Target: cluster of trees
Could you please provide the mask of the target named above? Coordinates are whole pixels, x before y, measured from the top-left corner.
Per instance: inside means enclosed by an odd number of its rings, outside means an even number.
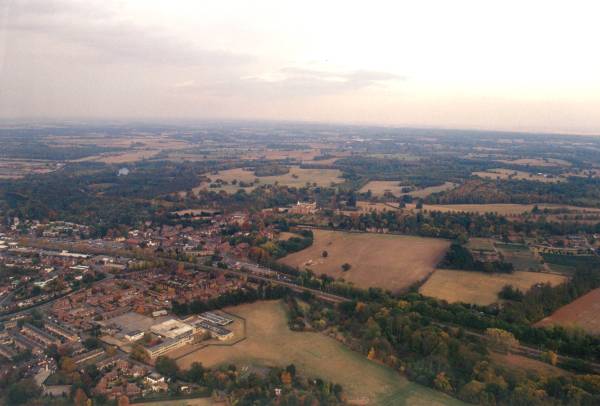
[[[266,163],[268,164],[259,165],[255,168],[254,172],[255,176],[261,177],[266,176],[275,176],[288,174],[290,170],[288,166],[278,164]]]
[[[124,151],[124,148],[107,147],[103,147],[95,145],[61,146],[55,146],[49,145],[43,142],[32,140],[24,141],[22,139],[15,143],[4,144],[0,154],[1,157],[6,157],[24,159],[49,160],[61,161],[74,160],[98,154]]]
[[[192,314],[198,314],[207,311],[240,304],[254,302],[258,300],[265,300],[280,299],[286,296],[290,293],[290,289],[283,286],[260,283],[257,289],[247,286],[237,290],[222,294],[207,301],[195,300],[189,303],[174,301],[172,303],[172,310],[176,315],[181,316]]]
[[[300,251],[312,245],[314,237],[312,230],[297,230],[298,236],[293,236],[286,240],[268,241],[252,248],[249,253],[250,258],[259,262],[260,263],[264,263],[269,260],[281,258],[291,253]]]
[[[340,405],[344,403],[342,386],[324,381],[320,379],[307,379],[296,373],[296,368],[292,363],[284,368],[269,368],[267,373],[263,375],[242,373],[233,365],[216,369],[206,369],[200,363],[194,362],[188,370],[180,370],[175,361],[167,357],[162,356],[157,358],[155,366],[158,372],[169,378],[172,382],[181,381],[198,385],[205,393],[210,394],[215,390],[224,391],[228,394],[231,403],[244,405],[271,404],[276,398],[279,405],[311,405],[315,404]],[[276,389],[281,392],[276,395]]]
[[[431,211],[427,213],[392,210],[388,211],[364,213],[357,215],[333,215],[330,225],[339,229],[364,231],[371,228],[387,229],[392,232],[432,237],[466,240],[468,236],[482,236],[503,235],[507,233],[509,228],[509,223],[506,218],[493,213],[481,214],[457,213]]]
[[[418,160],[406,160],[387,158],[353,156],[339,159],[335,162],[335,166],[343,170],[345,177],[353,184],[361,186],[368,180],[392,180],[404,184],[410,184],[419,187],[426,187],[439,185],[445,182],[468,178],[472,172],[489,168],[489,163],[444,156],[424,157]]]
[[[440,266],[444,268],[453,269],[457,269],[490,273],[511,273],[514,271],[514,267],[512,263],[497,260],[489,262],[485,262],[475,259],[469,249],[457,243],[452,243]]]
[[[521,341],[534,346],[579,358],[600,362],[600,338],[586,334],[581,331],[557,326],[549,328],[539,328],[531,326],[565,304],[569,303],[593,289],[600,287],[600,267],[578,269],[568,282],[555,286],[544,284],[535,286],[520,295],[514,292],[512,301],[499,308],[495,306],[483,307],[458,303],[449,304],[435,299],[423,297],[415,293],[396,296],[377,288],[360,289],[341,281],[337,281],[326,275],[318,276],[308,270],[300,270],[274,262],[268,265],[278,271],[286,274],[297,284],[336,294],[355,300],[377,303],[392,300],[405,300],[412,311],[429,321],[448,323],[483,332],[488,328],[498,328],[511,332]],[[584,370],[586,365],[579,365]]]
[[[497,327],[486,328],[484,337],[472,335],[457,327],[445,327],[427,315],[418,312],[423,300],[414,294],[406,300],[382,294],[377,300],[365,301],[356,300],[343,303],[334,309],[317,301],[311,301],[309,310],[295,309],[296,324],[300,316],[315,329],[320,330],[333,328],[340,333],[337,337],[354,350],[358,351],[403,373],[410,379],[471,403],[517,405],[597,404],[600,400],[600,376],[587,374],[548,378],[533,372],[527,373],[522,370],[503,367],[495,363],[490,356],[490,350],[508,351],[518,343],[512,333]]]
[[[527,204],[544,202],[549,203],[572,204],[586,206],[600,206],[600,179],[596,178],[576,177],[569,177],[567,181],[555,183],[513,179],[497,180],[471,179],[455,189],[430,195],[425,199],[426,203],[437,204],[474,204],[497,203],[516,203]]]

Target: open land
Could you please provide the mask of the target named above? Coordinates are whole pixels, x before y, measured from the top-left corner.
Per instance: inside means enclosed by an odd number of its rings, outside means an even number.
[[[216,402],[211,398],[196,398],[194,399],[170,400],[157,401],[143,402],[142,403],[136,402],[136,405],[147,406],[210,406],[218,404],[225,404]]]
[[[551,315],[538,322],[536,326],[540,327],[544,326],[557,325],[573,327],[578,327],[590,334],[600,335],[600,317],[597,316],[600,312],[600,288],[593,290],[575,301],[560,308]]]
[[[336,169],[304,169],[297,166],[292,166],[287,174],[281,175],[257,177],[253,171],[240,168],[225,170],[208,176],[213,182],[219,179],[229,183],[217,188],[210,188],[210,190],[218,191],[223,190],[229,193],[234,193],[241,188],[238,184],[230,184],[235,180],[247,183],[251,183],[258,179],[259,181],[256,185],[242,188],[247,191],[251,191],[257,186],[276,183],[292,187],[303,187],[308,183],[312,184],[315,183],[319,186],[329,186],[333,183],[340,183],[344,181],[341,177],[342,173]],[[193,190],[197,191],[205,189],[209,189],[209,184],[205,182]]]
[[[420,293],[424,295],[448,301],[449,303],[458,302],[471,303],[481,305],[487,305],[498,302],[498,294],[504,285],[511,285],[524,292],[537,283],[550,283],[555,286],[567,280],[565,276],[553,274],[536,272],[515,272],[511,274],[488,274],[480,272],[438,269],[421,288]]]
[[[386,211],[394,211],[399,210],[398,203],[376,203],[365,201],[358,201],[356,206],[359,212],[369,212],[373,211],[377,212]],[[351,214],[353,212],[348,211],[348,214]]]
[[[474,237],[470,238],[466,246],[469,250],[484,251],[495,251],[493,240],[488,238],[478,238]]]
[[[562,369],[551,365],[545,362],[534,359],[516,354],[503,354],[492,352],[491,355],[492,360],[508,368],[515,370],[528,371],[532,371],[544,376],[553,377],[558,376],[569,375],[569,373]]]
[[[493,204],[437,204],[433,205],[423,204],[423,210],[431,211],[452,212],[485,213],[496,213],[502,215],[518,215],[529,212],[537,205],[540,210],[547,209],[565,209],[575,213],[598,213],[600,209],[592,207],[583,207],[567,205],[551,204],[521,204],[499,203]],[[416,204],[407,204],[406,207],[414,209]]]
[[[0,179],[15,179],[23,177],[27,175],[43,174],[52,172],[61,168],[64,164],[51,161],[27,159],[4,159],[0,159]]]
[[[297,367],[299,372],[308,377],[317,377],[341,384],[349,399],[366,404],[395,405],[449,405],[461,403],[442,394],[410,382],[392,369],[371,361],[359,354],[348,349],[342,344],[332,338],[316,332],[293,332],[288,327],[284,304],[275,301],[248,304],[227,308],[227,312],[235,314],[245,319],[247,326],[247,339],[232,346],[217,346],[204,348],[178,360],[179,367],[188,368],[194,362],[201,362],[204,366],[211,367],[233,363],[237,365],[284,366],[292,363]]]
[[[410,195],[414,197],[421,198],[427,197],[431,194],[448,190],[457,186],[451,182],[446,182],[443,184],[414,190],[404,193],[402,189],[408,186],[402,185],[400,181],[370,181],[359,190],[360,193],[365,193],[370,190],[374,196],[383,196],[387,191],[395,196]]]
[[[446,240],[408,236],[368,233],[350,233],[321,230],[314,230],[314,240],[313,245],[306,249],[284,257],[281,262],[290,266],[310,269],[318,275],[324,273],[335,278],[342,278],[360,288],[379,287],[395,291],[400,291],[419,281],[423,280],[434,270],[436,265],[444,255],[450,243]],[[344,263],[351,264],[351,269],[345,272],[341,268]],[[326,258],[321,255],[325,250],[328,254]]]
[[[498,168],[500,169],[492,169],[485,171],[473,172],[473,175],[483,178],[492,179],[500,179],[504,180],[508,179],[523,180],[529,180],[542,182],[549,183],[555,183],[567,180],[562,177],[533,173],[522,171],[507,169]]]
[[[522,159],[506,160],[498,160],[498,162],[517,165],[541,167],[565,167],[572,166],[570,162],[564,160],[552,158],[540,158],[542,159],[534,158],[520,158]]]
[[[539,271],[544,268],[540,261],[535,257],[533,253],[526,245],[516,244],[507,244],[496,242],[495,247],[502,253],[505,262],[509,262],[512,263],[516,271],[532,271],[534,272]]]

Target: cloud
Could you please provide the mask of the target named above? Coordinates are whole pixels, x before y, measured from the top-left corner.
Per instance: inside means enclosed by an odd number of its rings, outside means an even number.
[[[236,96],[240,95],[248,97],[312,97],[350,92],[372,87],[385,87],[393,82],[404,81],[405,77],[390,73],[374,71],[360,70],[349,72],[336,72],[315,70],[292,67],[287,67],[279,70],[274,75],[262,76],[255,76],[238,78],[213,84],[204,84],[191,81],[176,83],[173,87],[190,93],[206,93],[218,96]]]
[[[64,44],[81,46],[92,51],[99,60],[106,63],[145,63],[150,64],[191,66],[204,65],[236,65],[250,62],[254,59],[251,55],[235,53],[218,49],[204,49],[191,42],[173,35],[161,27],[140,24],[125,18],[113,8],[103,6],[111,3],[83,2],[76,2],[61,0],[24,0],[10,3],[8,23],[5,29],[23,33],[38,34],[54,39]]]

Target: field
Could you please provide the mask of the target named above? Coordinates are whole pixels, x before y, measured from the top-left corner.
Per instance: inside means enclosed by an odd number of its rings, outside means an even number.
[[[324,273],[335,278],[342,278],[360,288],[379,287],[395,291],[399,291],[407,288],[414,283],[424,279],[434,270],[436,265],[444,255],[450,244],[447,240],[385,234],[365,233],[350,233],[320,230],[314,230],[314,240],[313,245],[306,249],[287,256],[280,261],[290,266],[310,269],[318,275]],[[351,269],[345,272],[341,268],[344,263],[351,264]],[[322,257],[323,250],[328,252],[327,258]]]
[[[534,204],[521,204],[500,203],[496,204],[449,204],[423,205],[423,209],[430,211],[453,212],[486,213],[496,213],[502,215],[519,215],[531,211],[536,205]],[[582,207],[566,205],[550,204],[536,204],[540,210],[547,209],[567,209],[571,212],[586,213],[598,213],[599,209],[591,207]],[[414,209],[416,204],[407,204],[405,207]]]
[[[584,330],[589,334],[600,335],[600,317],[598,317],[600,310],[600,287],[577,299],[571,303],[560,308],[551,315],[543,319],[535,325],[539,327],[544,326],[555,325],[578,327]]]
[[[40,160],[14,159],[0,159],[0,179],[15,179],[23,177],[27,175],[43,174],[55,171],[61,168],[64,164],[51,161]]]
[[[86,157],[75,161],[88,161],[103,162],[109,164],[114,164],[134,162],[153,158],[164,150],[189,148],[189,144],[187,142],[171,138],[167,136],[134,135],[129,137],[89,137],[81,138],[59,137],[48,137],[48,139],[54,146],[73,147],[85,145],[96,145],[102,147],[112,147],[125,148],[125,151],[106,153]]]
[[[289,232],[280,232],[278,236],[278,240],[284,241],[294,237],[301,237],[301,235],[295,233]]]
[[[207,189],[215,191],[225,190],[228,193],[235,193],[241,186],[230,184],[235,180],[247,183],[253,183],[257,178],[259,182],[254,186],[245,187],[245,191],[251,191],[257,186],[265,184],[272,184],[276,183],[292,187],[303,187],[308,183],[315,183],[320,186],[330,186],[331,183],[340,183],[344,181],[341,177],[342,173],[336,169],[304,169],[297,166],[292,166],[287,174],[274,176],[257,177],[252,171],[239,168],[221,171],[216,174],[207,175],[213,182],[220,179],[228,183],[218,188],[209,188],[208,184],[204,183],[193,190],[196,191]]]
[[[518,244],[506,244],[497,242],[495,245],[498,250],[503,254],[505,261],[513,264],[516,271],[534,271],[532,272],[540,271],[543,267],[541,263],[534,255],[527,246]]]
[[[492,239],[486,238],[477,238],[473,237],[475,238],[470,238],[466,246],[469,250],[474,251],[495,251],[494,243]]]
[[[487,171],[474,172],[473,175],[483,178],[492,179],[503,179],[528,180],[551,183],[555,183],[566,180],[561,177],[540,175],[540,174],[514,170],[506,169],[491,169]]]
[[[566,167],[571,166],[571,163],[567,161],[558,159],[550,158],[536,159],[538,158],[521,158],[523,159],[507,160],[497,160],[500,162],[510,164],[520,165],[527,166],[525,165],[540,167]]]
[[[357,201],[357,207],[360,212],[367,212],[374,211],[378,212],[386,210],[391,211],[399,210],[398,203],[373,203],[365,201]],[[353,212],[348,211],[349,214]]]
[[[524,371],[532,371],[544,376],[551,377],[567,375],[569,373],[560,368],[551,365],[545,362],[515,354],[502,354],[493,352],[491,355],[493,361],[501,365],[510,369]]]
[[[382,196],[387,192],[389,192],[396,196],[401,196],[407,194],[417,198],[423,198],[429,196],[430,194],[447,190],[454,188],[456,184],[449,182],[445,182],[444,184],[435,186],[418,189],[405,193],[402,192],[403,185],[398,181],[370,181],[359,190],[360,193],[366,193],[369,189],[374,196]]]
[[[478,272],[438,269],[421,288],[420,293],[424,295],[452,302],[460,302],[487,305],[498,301],[497,295],[503,287],[508,284],[525,291],[535,284],[548,282],[554,285],[564,282],[566,278],[560,275],[535,272],[515,272],[511,274],[487,274]]]
[[[588,255],[567,255],[548,253],[542,253],[541,255],[546,263],[555,271],[569,274],[574,272],[579,267],[591,266],[600,263],[600,259],[596,256]]]
[[[210,406],[218,404],[225,404],[223,403],[216,403],[213,399],[209,397],[210,398],[200,398],[180,400],[170,400],[158,401],[140,402],[142,403],[137,402],[134,404],[142,406]]]
[[[235,314],[246,319],[247,331],[247,339],[232,346],[223,346],[207,347],[178,360],[180,367],[187,368],[194,362],[199,362],[208,367],[233,363],[240,368],[247,366],[283,366],[293,363],[301,374],[311,377],[317,377],[341,384],[349,399],[365,404],[386,405],[449,405],[461,403],[442,394],[410,382],[393,370],[369,360],[365,357],[348,349],[336,340],[317,332],[294,332],[288,329],[284,305],[280,302],[270,301],[242,305],[226,309],[230,313]]]

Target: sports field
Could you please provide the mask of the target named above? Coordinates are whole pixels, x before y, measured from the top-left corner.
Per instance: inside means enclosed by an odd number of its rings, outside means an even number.
[[[206,347],[178,360],[180,367],[187,368],[194,362],[199,362],[208,367],[233,363],[240,368],[251,365],[268,366],[284,366],[293,363],[301,374],[310,377],[317,377],[341,384],[350,401],[355,401],[359,404],[378,405],[458,405],[460,402],[428,388],[410,382],[394,370],[369,360],[364,356],[348,349],[342,344],[332,338],[316,332],[293,332],[288,327],[284,304],[277,301],[264,301],[227,308],[226,311],[246,319],[247,339],[232,346],[220,346]]]
[[[481,305],[488,305],[499,301],[498,294],[504,285],[511,285],[523,291],[527,290],[536,283],[549,283],[556,285],[566,281],[566,277],[560,275],[536,272],[515,272],[511,274],[488,274],[480,272],[438,269],[419,290],[423,295],[445,300],[451,303],[458,302],[471,303]]]
[[[361,288],[378,287],[396,292],[407,288],[411,285],[426,278],[435,268],[450,245],[449,241],[439,239],[371,233],[351,233],[323,230],[314,230],[314,243],[304,250],[289,255],[280,260],[284,264],[295,267],[310,269],[318,275],[325,274],[335,278],[341,278]],[[351,268],[347,271],[342,271],[342,265],[348,263]]]

